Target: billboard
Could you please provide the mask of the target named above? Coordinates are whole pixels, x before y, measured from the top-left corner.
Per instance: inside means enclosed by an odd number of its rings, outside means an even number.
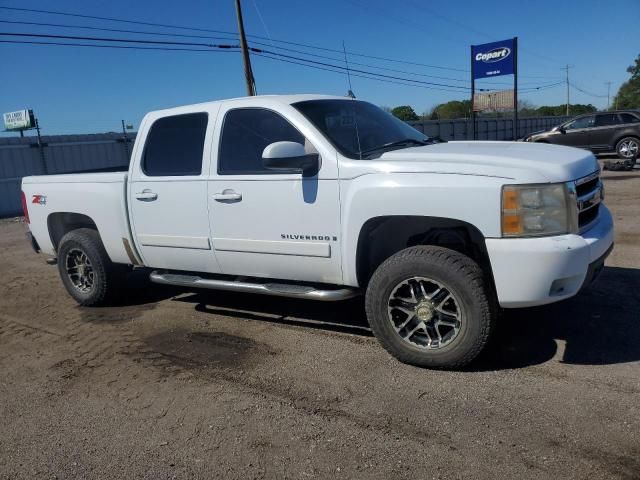
[[[510,110],[514,108],[514,90],[500,90],[502,91],[497,91],[477,93],[474,94],[473,103],[473,111],[489,111]]]
[[[28,129],[34,127],[33,113],[29,110],[19,110],[21,111],[9,112],[3,114],[4,120],[4,125],[6,130],[21,130]]]
[[[515,39],[509,39],[507,40],[472,46],[472,59],[473,79],[479,79],[497,76],[514,74],[514,60],[516,53]]]

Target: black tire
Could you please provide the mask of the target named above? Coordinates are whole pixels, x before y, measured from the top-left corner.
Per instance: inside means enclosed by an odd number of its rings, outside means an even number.
[[[475,359],[486,346],[494,327],[496,314],[492,295],[485,284],[483,272],[473,260],[462,254],[446,248],[430,246],[416,246],[400,251],[381,264],[372,276],[366,292],[366,310],[368,319],[374,334],[386,350],[402,362],[423,367],[446,369],[456,369],[466,366]],[[407,282],[415,282],[414,277],[428,278],[450,293],[459,312],[458,331],[450,336],[447,344],[443,342],[436,348],[420,346],[411,341],[411,334],[406,341],[398,332],[396,320],[391,319],[392,313],[389,306],[392,293],[397,290],[398,286]],[[434,319],[440,315],[436,309],[428,310]],[[420,322],[416,312],[413,322]],[[423,330],[418,330],[415,335],[423,335]],[[445,300],[439,307],[444,309]],[[421,280],[424,292],[425,281]],[[423,323],[425,332],[427,323]],[[441,333],[438,326],[438,338]]]
[[[640,140],[636,137],[631,136],[627,136],[619,140],[616,145],[616,153],[619,158],[625,160],[631,160],[638,157],[638,155],[640,152]],[[629,141],[635,146],[635,156],[632,154],[624,154],[625,145],[629,145]]]
[[[83,228],[69,232],[61,239],[58,250],[58,268],[61,279],[69,294],[82,306],[98,306],[106,304],[113,299],[115,291],[123,278],[126,267],[112,263],[107,254],[97,230]],[[89,259],[92,276],[92,286],[85,291],[75,285],[74,281],[68,272],[68,268],[73,256],[79,252],[83,253]]]

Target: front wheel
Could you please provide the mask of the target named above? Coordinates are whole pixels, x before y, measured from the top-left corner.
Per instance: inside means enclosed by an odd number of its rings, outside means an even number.
[[[494,325],[494,313],[492,307],[492,297],[485,284],[483,272],[477,264],[467,256],[446,248],[430,246],[416,246],[400,251],[381,264],[372,277],[366,292],[366,308],[368,320],[375,335],[386,350],[403,362],[423,367],[440,368],[461,368],[474,360],[487,344]]]
[[[640,139],[633,137],[625,137],[618,142],[616,146],[616,152],[619,158],[626,160],[629,160],[637,157],[639,153],[640,143]]]

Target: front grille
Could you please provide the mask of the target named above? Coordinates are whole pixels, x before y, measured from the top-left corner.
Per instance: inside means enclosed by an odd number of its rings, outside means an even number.
[[[583,183],[576,185],[576,192],[578,197],[585,195],[596,189],[600,181],[599,177],[595,177],[595,178],[588,180]]]
[[[592,174],[577,180],[575,183],[575,190],[578,218],[578,227],[580,232],[585,230],[597,219],[602,198],[602,184],[598,171]]]
[[[579,228],[583,229],[582,228],[588,225],[596,219],[598,215],[599,209],[599,204],[594,207],[584,211],[580,212],[578,218],[579,222]]]

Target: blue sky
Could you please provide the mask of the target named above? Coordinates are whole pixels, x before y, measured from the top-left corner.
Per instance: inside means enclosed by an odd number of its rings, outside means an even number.
[[[570,79],[576,86],[594,96],[571,89],[571,103],[591,103],[603,109],[606,105],[607,81],[612,82],[611,95],[629,77],[625,70],[640,52],[637,27],[640,16],[640,0],[567,0],[505,1],[350,0],[296,1],[272,0],[242,0],[247,33],[267,37],[262,48],[272,49],[269,38],[341,50],[343,40],[348,51],[444,67],[430,68],[348,55],[350,61],[448,79],[374,70],[384,74],[445,84],[468,86],[469,45],[518,36],[520,84],[523,89],[563,81],[563,65],[571,64]],[[241,59],[238,53],[187,52],[18,45],[0,43],[0,61],[4,87],[0,92],[0,112],[33,107],[46,134],[116,131],[122,118],[136,127],[146,111],[178,105],[239,96],[245,93]],[[133,2],[121,0],[0,0],[0,6],[38,9],[236,32],[234,0],[137,0]],[[313,93],[345,94],[348,88],[345,75],[253,56],[253,67],[259,93]],[[387,83],[353,77],[352,84],[357,97],[384,106],[410,104],[419,114],[444,101],[469,98],[465,91],[453,92]],[[180,30],[0,9],[0,21],[38,22],[187,34],[203,34]],[[120,33],[0,23],[0,31],[129,38],[168,39]],[[564,103],[566,93],[564,85],[520,95],[536,105]],[[502,76],[478,86],[506,88],[512,77]],[[339,58],[339,53],[305,49],[309,53]],[[629,28],[612,28],[620,18]],[[300,48],[293,45],[274,43],[275,47]],[[178,41],[206,41],[202,39],[174,38]],[[314,59],[340,65],[340,60]],[[280,51],[297,57],[299,53]],[[352,66],[368,71],[374,68]]]

